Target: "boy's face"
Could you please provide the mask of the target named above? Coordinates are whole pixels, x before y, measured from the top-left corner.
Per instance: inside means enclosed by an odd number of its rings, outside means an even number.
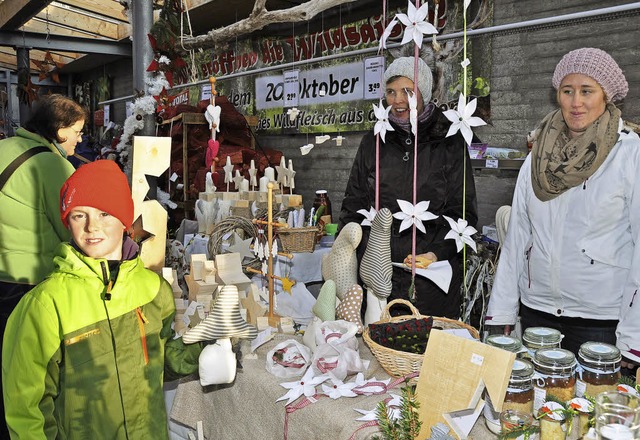
[[[88,256],[94,258],[104,258],[110,260],[120,260],[122,257],[122,252],[123,234],[125,227],[121,221],[115,217],[107,213],[95,208],[86,206],[77,206],[69,213],[68,218],[69,227],[74,241],[81,250]]]

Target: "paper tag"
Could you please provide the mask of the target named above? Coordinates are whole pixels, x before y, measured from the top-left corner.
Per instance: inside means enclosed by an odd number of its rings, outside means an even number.
[[[176,174],[175,172],[170,176],[169,180],[172,182],[175,182],[178,178],[177,172]]]
[[[484,357],[478,354],[474,353],[471,357],[471,363],[472,363],[479,366],[483,365]]]
[[[542,388],[534,387],[534,395],[533,414],[536,415],[541,407],[542,407],[546,400],[546,390]]]
[[[575,389],[575,393],[576,397],[583,397],[585,393],[586,389],[586,382],[583,381],[578,379],[577,381],[576,379]]]
[[[273,338],[275,335],[272,327],[268,327],[263,331],[259,332],[257,336],[251,343],[251,352],[253,352],[259,347]]]
[[[498,168],[499,162],[499,160],[495,159],[487,159],[485,162],[485,167],[488,168]]]

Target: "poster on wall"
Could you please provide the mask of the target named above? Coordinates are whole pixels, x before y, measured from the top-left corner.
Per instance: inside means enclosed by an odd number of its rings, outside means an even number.
[[[376,54],[378,45],[385,28],[382,16],[373,16],[363,20],[316,32],[298,33],[290,37],[274,37],[237,41],[232,48],[210,53],[210,60],[201,66],[204,73],[218,78],[216,89],[218,94],[226,96],[241,114],[258,116],[257,131],[262,134],[339,132],[346,131],[366,131],[372,129],[376,121],[372,106],[383,96],[382,78],[385,68],[396,56],[404,56],[401,50],[386,50],[383,55]],[[421,57],[427,61],[434,74],[433,97],[443,109],[458,102],[456,98],[462,87],[460,39],[450,39],[443,42],[438,55],[430,44],[424,44]],[[478,100],[478,110],[485,119],[490,115],[489,92],[490,63],[484,62],[480,54],[478,62],[473,61],[474,70],[469,72],[467,96],[483,98]],[[439,11],[438,29],[443,33],[445,28],[460,26],[447,13],[447,1]],[[400,42],[404,29],[399,23],[392,30],[387,42]],[[252,76],[251,70],[282,67]],[[298,111],[293,119],[288,111],[295,107]],[[434,11],[429,8],[430,23]],[[323,62],[313,61],[322,56]],[[359,54],[349,56],[352,51]]]

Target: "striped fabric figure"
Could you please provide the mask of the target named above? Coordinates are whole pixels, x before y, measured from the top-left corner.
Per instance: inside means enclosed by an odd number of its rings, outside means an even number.
[[[387,298],[391,294],[392,286],[392,276],[393,268],[391,258],[391,247],[390,243],[391,227],[393,219],[392,214],[388,208],[383,208],[376,215],[372,223],[370,234],[366,249],[360,264],[360,276],[367,291],[372,291],[379,298]]]

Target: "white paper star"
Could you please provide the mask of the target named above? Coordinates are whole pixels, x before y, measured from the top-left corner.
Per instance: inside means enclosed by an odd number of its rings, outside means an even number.
[[[328,135],[319,135],[315,137],[315,142],[318,144],[324,143],[326,141],[330,139],[330,136]]]
[[[211,130],[215,128],[215,131],[218,132],[220,131],[220,119],[221,107],[217,106],[218,105],[214,106],[210,104],[207,108],[205,114],[205,118],[209,123],[209,129]]]
[[[418,120],[417,101],[417,93],[412,92],[414,91],[407,90],[408,99],[410,111],[410,118],[411,130],[414,135],[418,134],[417,133]]]
[[[380,52],[387,47],[386,44],[387,40],[391,34],[395,26],[397,25],[398,21],[395,17],[388,25],[385,29],[380,39],[378,52]]]
[[[463,2],[464,7],[464,11],[466,11],[470,4],[471,0],[464,0],[464,4]]]
[[[276,402],[287,399],[286,405],[288,405],[303,395],[307,397],[310,397],[316,394],[316,385],[320,384],[327,380],[329,376],[324,375],[313,377],[314,372],[312,368],[308,368],[306,373],[300,380],[291,382],[281,383],[281,386],[290,390],[284,395],[277,399]]]
[[[396,14],[396,18],[402,22],[406,26],[401,44],[402,46],[412,40],[413,40],[418,47],[422,47],[422,42],[425,35],[437,34],[438,32],[436,28],[426,20],[428,13],[428,4],[426,1],[418,10],[409,0],[407,14]]]
[[[372,223],[377,213],[377,210],[373,207],[369,207],[371,208],[367,211],[366,209],[361,209],[356,212],[364,216],[365,218],[361,223],[362,226],[371,226]]]
[[[470,237],[478,231],[471,226],[468,226],[468,222],[463,219],[458,219],[456,223],[452,218],[443,215],[451,227],[452,228],[445,237],[445,239],[454,239],[456,242],[457,252],[461,251],[465,243],[469,245],[477,253],[475,241]]]
[[[393,397],[390,399],[386,399],[387,411],[390,420],[396,420],[400,418],[400,407],[402,399],[399,395],[391,394],[389,395]],[[377,420],[377,407],[370,411],[354,408],[354,410],[358,412],[364,416],[356,419],[358,421],[372,421]]]
[[[311,143],[300,147],[301,155],[306,155],[314,148],[314,144]]]
[[[355,386],[356,388],[356,383],[353,382],[345,383],[330,373],[329,372],[329,376],[331,383],[331,385],[322,384],[322,389],[324,394],[328,396],[332,399],[337,399],[341,397],[357,397],[358,395],[352,391]]]
[[[465,105],[466,100],[465,95],[461,93],[459,97],[457,110],[448,110],[443,113],[452,123],[446,136],[447,137],[451,136],[460,131],[462,134],[467,144],[470,145],[473,135],[471,127],[481,126],[486,124],[481,118],[472,116],[476,109],[477,101],[475,98]]]
[[[356,375],[355,382],[356,386],[354,389],[355,393],[365,395],[380,394],[385,391],[387,387],[391,380],[390,378],[383,380],[378,380],[374,377],[367,380],[361,372]]]
[[[336,141],[336,145],[339,146],[343,145],[342,144],[342,142],[345,138],[344,136],[338,135],[334,140]]]
[[[401,209],[401,212],[397,212],[393,214],[394,218],[402,220],[399,232],[401,232],[415,224],[418,229],[425,234],[426,231],[422,222],[437,218],[438,217],[427,210],[430,203],[429,201],[422,201],[415,205],[411,204],[410,202],[398,199],[397,202]]]
[[[387,130],[394,131],[388,119],[391,106],[384,108],[381,98],[379,101],[379,106],[372,104],[377,121],[374,127],[374,135],[380,134],[382,141],[385,142],[385,138]]]

